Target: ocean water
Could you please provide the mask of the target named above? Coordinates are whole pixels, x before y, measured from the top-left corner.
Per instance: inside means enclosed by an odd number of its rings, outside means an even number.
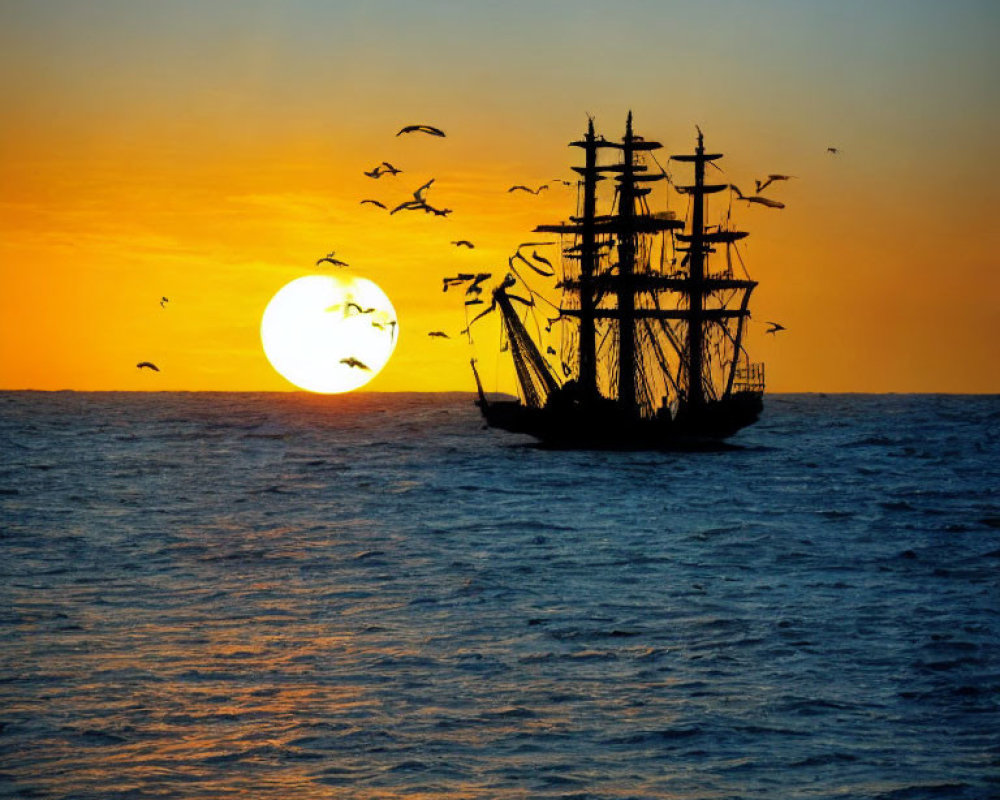
[[[761,422],[732,439],[735,449],[708,454],[557,452],[531,447],[528,439],[483,429],[470,395],[143,394],[8,392],[0,401],[0,796],[23,798],[557,798],[985,800],[1000,795],[1000,397],[769,395]]]

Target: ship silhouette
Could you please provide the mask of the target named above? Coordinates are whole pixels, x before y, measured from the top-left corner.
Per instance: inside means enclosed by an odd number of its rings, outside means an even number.
[[[694,170],[693,183],[673,187],[690,202],[685,221],[668,211],[652,212],[647,199],[654,182],[671,179],[652,154],[662,146],[633,133],[631,111],[620,143],[596,135],[592,118],[585,136],[569,145],[583,150],[584,164],[573,168],[580,175],[577,214],[564,223],[538,225],[535,232],[560,235],[562,274],[552,277],[561,296],[547,330],[558,320],[562,336],[559,349],[542,346],[540,327],[535,342],[524,319],[526,298],[508,291],[519,282],[526,283],[511,259],[511,272],[492,292],[493,306],[501,313],[504,347],[512,358],[518,386],[517,400],[487,398],[473,358],[479,406],[488,426],[532,436],[549,446],[568,448],[679,449],[715,446],[758,419],[763,407],[764,366],[751,361],[744,343],[751,294],[757,283],[748,276],[735,244],[749,234],[730,228],[728,214],[719,225],[706,226],[706,196],[730,189],[728,184],[706,183],[706,166],[723,155],[706,152],[700,128],[694,153],[670,156],[672,161]],[[598,182],[614,178],[614,198],[608,213],[597,213]],[[598,163],[601,151],[613,151],[615,163]]]

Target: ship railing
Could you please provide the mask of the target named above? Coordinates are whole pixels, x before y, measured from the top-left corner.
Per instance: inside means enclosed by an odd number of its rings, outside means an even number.
[[[764,363],[759,362],[737,366],[733,389],[737,392],[763,392],[765,385],[765,374]]]

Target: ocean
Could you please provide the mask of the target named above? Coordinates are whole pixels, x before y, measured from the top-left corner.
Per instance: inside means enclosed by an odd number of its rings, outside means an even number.
[[[709,453],[569,452],[540,449],[525,438],[483,428],[469,394],[4,393],[0,402],[0,797],[114,800],[129,798],[333,798],[773,800],[987,800],[1000,794],[1000,396],[880,395],[768,395],[760,422],[732,439],[733,448]]]

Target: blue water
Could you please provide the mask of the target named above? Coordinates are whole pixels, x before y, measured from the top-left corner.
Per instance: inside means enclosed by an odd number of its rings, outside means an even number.
[[[0,796],[21,798],[566,798],[983,800],[1000,794],[1000,397],[769,395],[763,420],[733,439],[739,450],[697,454],[553,452],[527,446],[528,439],[483,429],[469,395],[141,394],[0,392]]]

